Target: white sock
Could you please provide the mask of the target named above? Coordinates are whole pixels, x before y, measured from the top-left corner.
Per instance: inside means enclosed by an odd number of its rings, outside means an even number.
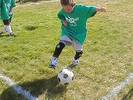
[[[4,28],[5,30],[9,35],[13,33],[11,26],[12,25],[7,25],[3,26],[6,28]]]
[[[6,32],[6,25],[4,25],[3,33],[4,32]]]

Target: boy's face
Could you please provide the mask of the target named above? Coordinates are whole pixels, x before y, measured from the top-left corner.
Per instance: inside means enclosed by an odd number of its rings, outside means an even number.
[[[71,13],[73,10],[73,6],[69,5],[64,5],[66,6],[62,6],[65,12],[67,13]]]

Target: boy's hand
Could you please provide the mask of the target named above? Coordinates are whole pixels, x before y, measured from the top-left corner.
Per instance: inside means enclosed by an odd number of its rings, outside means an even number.
[[[97,12],[106,12],[106,8],[104,7],[98,7],[96,8]]]
[[[64,20],[63,23],[63,24],[66,28],[67,24],[67,21]]]
[[[13,12],[9,12],[9,15],[13,15]]]
[[[13,13],[13,9],[11,9],[9,13],[9,15],[12,15]]]

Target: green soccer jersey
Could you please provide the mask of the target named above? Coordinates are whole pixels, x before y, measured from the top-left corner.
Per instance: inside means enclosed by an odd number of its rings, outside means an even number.
[[[9,14],[12,8],[16,6],[15,4],[15,0],[0,0],[0,15],[2,20],[6,20],[10,19],[10,14]]]
[[[87,6],[79,5],[75,5],[75,6],[72,12],[70,13],[63,12],[65,11],[62,8],[61,10],[58,14],[58,18],[61,20],[62,24],[62,36],[66,35],[67,36],[72,39],[79,42],[81,44],[83,44],[85,40],[87,32],[86,25],[88,18],[89,18],[95,15],[96,13],[96,7],[94,6]],[[63,23],[64,20],[67,21],[67,26],[64,26]]]

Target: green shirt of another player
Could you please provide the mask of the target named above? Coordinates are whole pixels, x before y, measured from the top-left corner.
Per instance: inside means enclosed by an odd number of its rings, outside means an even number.
[[[58,18],[61,20],[62,24],[62,36],[66,35],[67,36],[73,40],[77,41],[78,42],[82,45],[84,42],[85,41],[87,32],[86,25],[88,18],[89,18],[95,15],[96,13],[96,7],[92,6],[85,6],[79,5],[75,5],[75,6],[72,12],[70,13],[68,13],[64,12],[63,8],[58,14]],[[67,26],[65,26],[63,25],[63,21],[67,21]]]
[[[2,20],[6,20],[10,19],[11,15],[10,17],[10,12],[12,8],[16,6],[15,4],[15,0],[0,0],[0,15]]]

